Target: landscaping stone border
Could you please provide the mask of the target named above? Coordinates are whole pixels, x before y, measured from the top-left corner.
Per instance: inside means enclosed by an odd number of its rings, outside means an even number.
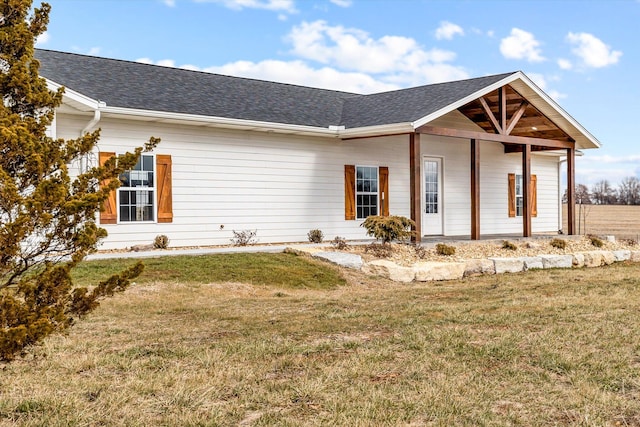
[[[620,250],[613,251],[597,250],[564,255],[546,255],[506,258],[473,259],[461,262],[418,262],[411,266],[401,266],[389,260],[379,259],[365,263],[360,255],[339,252],[321,251],[315,249],[307,250],[303,248],[287,248],[286,251],[309,255],[348,268],[359,270],[367,274],[381,276],[397,282],[409,283],[415,281],[421,282],[454,280],[476,275],[514,273],[535,269],[570,268],[593,268],[629,260],[633,262],[640,262],[640,251]]]

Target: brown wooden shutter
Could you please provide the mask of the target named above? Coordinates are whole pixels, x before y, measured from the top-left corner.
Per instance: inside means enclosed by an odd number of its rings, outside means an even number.
[[[355,204],[355,165],[345,165],[345,177],[344,181],[345,189],[344,187],[345,197],[345,220],[356,220]]]
[[[512,173],[508,173],[508,217],[516,217],[516,175]]]
[[[100,224],[117,224],[117,218],[116,191],[114,190],[110,192],[108,197],[103,203],[100,214]],[[108,159],[115,156],[115,152],[99,152],[99,163],[102,167]],[[101,188],[108,185],[112,181],[107,180],[100,183]]]
[[[531,205],[531,213],[532,217],[537,217],[537,176],[535,175],[531,175],[530,189]]]
[[[385,216],[389,216],[389,174],[388,167],[379,167],[380,195],[380,204],[381,208],[380,215]]]
[[[156,164],[157,176],[156,180],[157,190],[157,201],[158,205],[157,214],[157,223],[170,223],[173,221],[172,204],[172,161],[170,155],[160,155],[159,153],[156,157]]]

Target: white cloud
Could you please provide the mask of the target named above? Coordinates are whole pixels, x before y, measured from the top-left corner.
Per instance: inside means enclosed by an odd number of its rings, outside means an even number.
[[[340,69],[370,74],[378,74],[380,80],[391,81],[402,86],[438,82],[469,77],[464,69],[447,63],[454,60],[457,56],[454,52],[438,49],[424,50],[414,39],[400,36],[384,36],[378,39],[371,38],[367,32],[358,29],[339,26],[330,26],[324,21],[305,22],[293,28],[288,37],[293,46],[291,53],[303,58]]]
[[[36,45],[39,46],[46,44],[50,39],[50,34],[46,31],[41,34],[41,35],[37,37],[36,41]]]
[[[640,154],[626,156],[593,155],[589,152],[582,157],[576,157],[576,182],[584,184],[590,187],[597,182],[603,179],[608,180],[615,188],[624,178],[632,176],[639,176],[638,163],[640,160]]]
[[[573,65],[570,60],[569,60],[561,58],[557,60],[557,63],[560,68],[564,70],[571,70],[573,67]]]
[[[424,50],[414,39],[395,36],[386,36],[373,40],[366,32],[356,29],[348,29],[338,26],[334,27],[328,26],[323,20],[310,23],[304,23],[293,28],[287,39],[293,46],[291,52],[298,57],[292,61],[273,60],[269,59],[257,62],[247,61],[238,61],[219,66],[203,68],[189,64],[180,66],[185,69],[223,74],[359,93],[371,93],[398,89],[404,87],[469,78],[464,68],[449,63],[457,58],[454,52],[438,49]],[[139,58],[138,62],[175,67],[175,61],[167,59],[155,62],[149,58]]]
[[[587,33],[570,33],[567,36],[567,41],[575,47],[571,51],[582,60],[584,65],[588,67],[600,68],[617,63],[619,59],[622,55],[622,51],[614,51],[607,45],[599,39],[591,34]]]
[[[236,10],[249,9],[259,9],[291,13],[297,13],[293,0],[194,0],[199,3],[219,3],[228,8]]]
[[[439,26],[435,33],[436,39],[440,40],[444,39],[449,40],[453,39],[454,36],[459,35],[464,35],[464,30],[459,26],[450,22],[446,21],[442,21]]]
[[[175,7],[175,0],[163,0],[163,2],[166,6],[171,7]]]
[[[540,42],[536,40],[533,34],[517,28],[512,28],[510,36],[502,39],[500,46],[500,51],[505,58],[510,59],[524,59],[530,62],[540,62],[546,59],[541,55]]]
[[[345,8],[350,7],[352,4],[352,0],[330,0],[331,2],[332,3],[340,7],[344,7]]]

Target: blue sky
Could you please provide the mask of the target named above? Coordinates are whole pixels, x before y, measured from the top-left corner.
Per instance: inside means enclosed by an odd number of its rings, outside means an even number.
[[[525,1],[344,0],[48,0],[53,8],[48,32],[39,39],[38,47],[57,50],[319,87],[365,93],[513,71],[522,70],[603,143],[602,149],[588,151],[577,162],[577,182],[589,185],[606,178],[615,186],[626,176],[640,176],[640,139],[638,135],[640,88],[640,0],[566,1],[535,0]]]

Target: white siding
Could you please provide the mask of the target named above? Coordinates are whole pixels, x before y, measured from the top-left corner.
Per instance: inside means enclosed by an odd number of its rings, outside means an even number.
[[[222,130],[202,127],[154,124],[138,121],[116,121],[104,119],[97,125],[102,129],[99,150],[121,153],[143,144],[152,135],[163,139],[154,152],[172,155],[173,195],[173,222],[167,224],[145,223],[125,223],[103,226],[110,233],[102,248],[120,248],[142,243],[150,243],[157,234],[167,234],[173,246],[212,245],[229,244],[235,230],[256,229],[259,243],[306,241],[308,230],[320,228],[328,240],[338,235],[350,239],[366,238],[365,230],[360,225],[362,221],[344,221],[344,164],[389,166],[389,197],[391,214],[409,216],[409,183],[408,136],[403,136],[345,141],[265,133]],[[88,120],[61,115],[58,119],[58,137],[75,138]]]
[[[97,125],[102,129],[99,150],[122,153],[142,144],[151,136],[163,138],[155,153],[172,155],[173,223],[125,223],[103,226],[109,234],[102,248],[122,248],[138,244],[149,244],[157,234],[167,234],[173,247],[229,244],[234,231],[255,229],[260,243],[307,241],[307,231],[320,228],[328,240],[338,235],[350,239],[366,238],[365,230],[360,225],[362,221],[345,221],[344,216],[344,164],[389,167],[389,199],[391,215],[410,216],[409,146],[407,135],[346,141],[258,132],[224,130],[207,127],[187,126],[104,119]],[[423,155],[443,158],[444,234],[454,236],[470,235],[470,142],[461,139],[421,135],[421,150]],[[522,218],[508,218],[507,199],[508,173],[521,173],[521,154],[505,154],[502,144],[480,141],[481,234],[521,234]],[[538,178],[538,216],[532,220],[533,232],[552,232],[558,229],[558,190],[557,157],[532,155],[532,172]],[[58,114],[56,130],[59,138],[75,138],[92,118]],[[432,124],[475,130],[479,129],[456,112]]]
[[[444,212],[444,234],[451,236],[469,236],[471,227],[470,202],[470,142],[464,139],[422,135],[421,140],[421,151],[423,156],[442,157],[444,162],[443,190]],[[503,145],[499,143],[480,141],[480,234],[522,234],[522,217],[508,218],[508,173],[518,174],[522,173],[522,157],[520,153],[505,154]],[[531,173],[537,175],[537,193],[538,215],[532,219],[532,232],[554,232],[558,230],[558,157],[532,154]],[[473,123],[460,119],[458,112],[432,123],[436,126],[453,127],[469,130],[479,130]]]

